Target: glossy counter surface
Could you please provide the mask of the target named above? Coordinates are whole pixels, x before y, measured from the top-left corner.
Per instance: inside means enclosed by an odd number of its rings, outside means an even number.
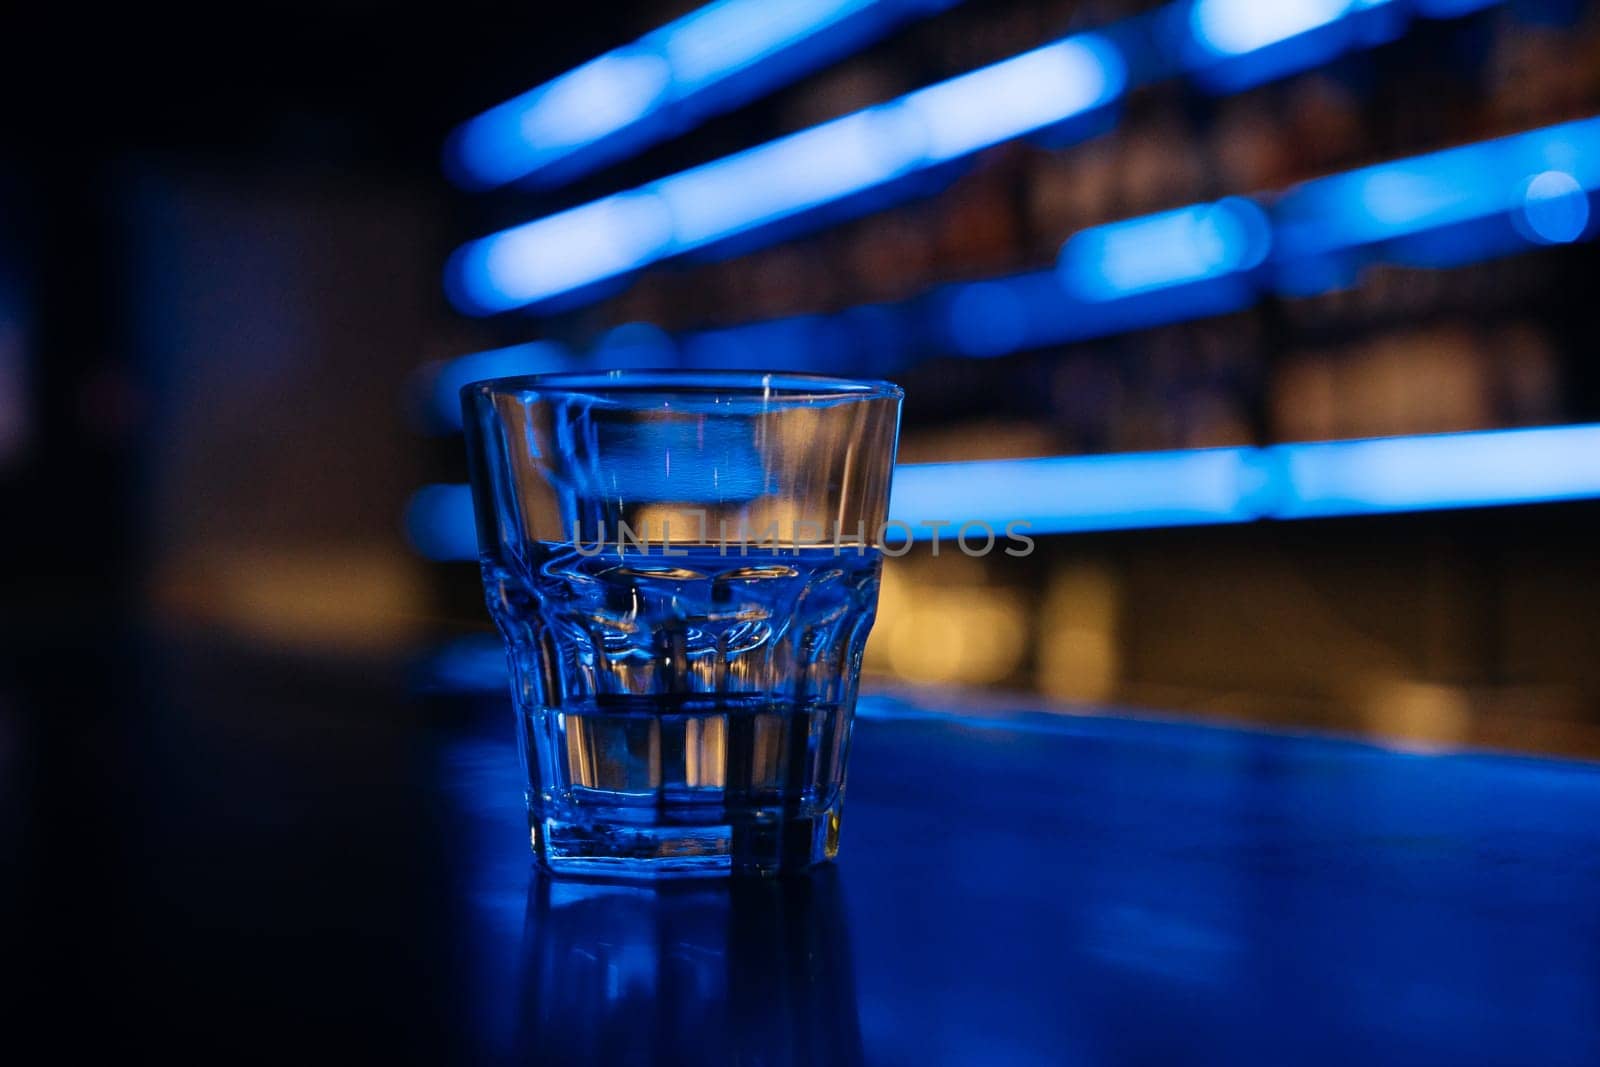
[[[151,1049],[249,1059],[343,1049],[387,1060],[558,1063],[1597,1063],[1600,1052],[1600,767],[1516,756],[1407,754],[1349,742],[1116,716],[963,711],[937,697],[868,700],[857,726],[840,864],[808,880],[656,889],[549,882],[529,870],[510,717],[501,698],[412,697],[366,670],[297,667],[201,655],[141,670],[125,706],[49,714],[36,689],[15,691],[7,722],[44,754],[21,784],[22,910],[40,1007],[66,1008],[83,1024],[51,1031],[62,1046]]]

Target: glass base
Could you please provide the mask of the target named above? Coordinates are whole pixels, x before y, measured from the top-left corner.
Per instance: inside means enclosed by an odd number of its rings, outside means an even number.
[[[706,825],[647,825],[568,821],[529,814],[532,850],[538,864],[552,875],[634,880],[744,876],[775,876],[803,871],[832,860],[837,856],[842,800],[806,817],[757,811],[734,822]]]

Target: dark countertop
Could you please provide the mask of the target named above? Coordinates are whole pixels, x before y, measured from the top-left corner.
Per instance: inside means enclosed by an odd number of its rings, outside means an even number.
[[[28,986],[13,1019],[45,1024],[60,1051],[150,1051],[251,1061],[332,1052],[403,1061],[854,1063],[1555,1064],[1600,1063],[1600,766],[1522,757],[1406,754],[1350,742],[1125,717],[1012,713],[932,697],[868,700],[857,728],[839,865],[808,880],[657,889],[546,881],[529,870],[510,715],[501,697],[410,696],[406,677],[388,664],[313,665],[183,645],[35,659],[0,691],[0,757],[10,813],[1,827],[22,870],[0,901],[17,905]]]

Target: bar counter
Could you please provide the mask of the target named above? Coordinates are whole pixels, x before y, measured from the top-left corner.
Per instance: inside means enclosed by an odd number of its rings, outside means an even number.
[[[333,1052],[405,1062],[884,1064],[1594,1064],[1600,1057],[1600,766],[1497,754],[1407,752],[1336,738],[1204,725],[1116,710],[1045,712],[941,693],[866,697],[856,728],[839,864],[808,879],[647,887],[551,881],[530,870],[510,712],[500,694],[418,696],[405,673],[368,664],[322,665],[193,646],[103,656],[93,669],[46,684],[48,657],[0,702],[9,734],[42,756],[13,778],[24,936],[34,980],[17,1016],[25,1029],[48,1008],[75,1022],[48,1031],[57,1049],[150,1050],[239,1061]]]

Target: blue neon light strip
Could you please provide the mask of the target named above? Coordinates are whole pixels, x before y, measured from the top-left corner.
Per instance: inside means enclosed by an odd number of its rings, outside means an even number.
[[[1216,449],[1013,460],[904,465],[896,470],[891,507],[891,516],[910,525],[919,541],[934,534],[921,523],[983,521],[1000,533],[1007,523],[1023,518],[1032,532],[1055,533],[1244,522],[1259,516],[1249,505],[1250,489],[1256,477],[1255,448]],[[957,527],[939,531],[946,538],[956,535]]]
[[[938,530],[942,539],[956,537],[961,523],[982,521],[999,532],[1017,519],[1029,523],[1024,532],[1041,535],[1518,505],[1600,498],[1600,424],[1247,447],[900,466],[896,473],[890,514],[925,539],[933,533],[924,523],[952,523]],[[414,496],[406,521],[414,546],[431,559],[473,559],[476,554],[470,496],[465,486],[429,486]]]
[[[473,315],[494,314],[530,305],[598,299],[604,284],[652,264],[765,230],[747,241],[782,237],[773,224],[808,216],[831,206],[862,205],[864,194],[901,188],[909,178],[997,144],[1059,126],[1112,105],[1135,84],[1189,73],[1223,91],[1308,68],[1351,48],[1369,46],[1397,33],[1417,0],[1274,0],[1272,18],[1262,18],[1255,0],[1178,0],[1164,8],[1099,32],[1078,35],[711,163],[468,243],[456,252],[446,269],[446,288],[455,305]],[[1385,34],[1371,30],[1381,15]]]
[[[672,335],[640,322],[615,328],[583,359],[545,343],[470,356],[447,366],[435,383],[438,426],[459,427],[455,389],[473,378],[584,367],[673,366],[811,371],[874,376],[890,375],[917,357],[942,353],[984,358],[1239,311],[1272,291],[1297,296],[1353,283],[1364,264],[1383,262],[1453,265],[1594,236],[1593,200],[1600,191],[1600,118],[1590,118],[1305,182],[1276,197],[1235,197],[1085,229],[1064,243],[1057,269],[948,285],[899,303],[862,306],[832,315],[805,315]]]
[[[1196,0],[1189,12],[1190,29],[1197,45],[1221,58],[1242,56],[1332,24],[1363,5],[1352,0],[1273,0],[1269,4],[1256,0]]]
[[[1121,96],[1126,84],[1120,53],[1107,41],[1092,34],[1071,38],[667,178],[469,243],[454,254],[446,271],[447,290],[458,307],[473,314],[492,314],[568,294],[669,257],[706,247],[744,232],[832,204],[987,147],[1091,111]]]
[[[879,38],[898,25],[951,6],[959,0],[718,0],[463,123],[446,148],[446,167],[459,185],[480,190],[523,179],[547,186],[570,180],[785,84]]]
[[[1596,117],[1305,182],[1276,198],[1232,198],[1089,228],[1064,243],[1057,269],[948,285],[896,304],[864,307],[828,316],[801,316],[681,335],[674,358],[691,367],[742,367],[755,361],[775,368],[878,375],[892,373],[912,357],[942,353],[984,358],[1243,310],[1271,292],[1300,295],[1351,284],[1364,264],[1379,262],[1453,265],[1594,236],[1592,201],[1600,190],[1600,119]]]
[[[1067,239],[1060,256],[1061,283],[1068,293],[1086,301],[1101,302],[1157,291],[1252,269],[1266,259],[1271,243],[1271,225],[1261,207],[1252,200],[1236,197],[1087,229]]]
[[[1435,16],[1467,14],[1467,8],[1447,13],[1428,10],[1422,0],[1271,0],[1195,0],[1186,7],[1180,50],[1186,70],[1204,87],[1223,92],[1239,90],[1313,66],[1355,49],[1374,46],[1401,35],[1413,15]],[[1474,9],[1496,0],[1468,0]]]
[[[584,369],[587,364],[563,345],[549,341],[539,341],[478,352],[452,360],[425,374],[423,403],[427,425],[444,430],[459,430],[461,426],[460,388],[471,382],[493,378],[552,373]]]
[[[1268,473],[1284,487],[1275,497],[1270,517],[1287,519],[1507,505],[1586,499],[1600,496],[1600,424],[1503,431],[1434,435],[1282,446],[1267,450]]]
[[[1521,211],[1529,216],[1549,213],[1552,204],[1576,203],[1600,187],[1600,119],[1587,119],[1459,147],[1308,182],[1290,190],[1274,207],[1280,258],[1295,259],[1390,241]]]

